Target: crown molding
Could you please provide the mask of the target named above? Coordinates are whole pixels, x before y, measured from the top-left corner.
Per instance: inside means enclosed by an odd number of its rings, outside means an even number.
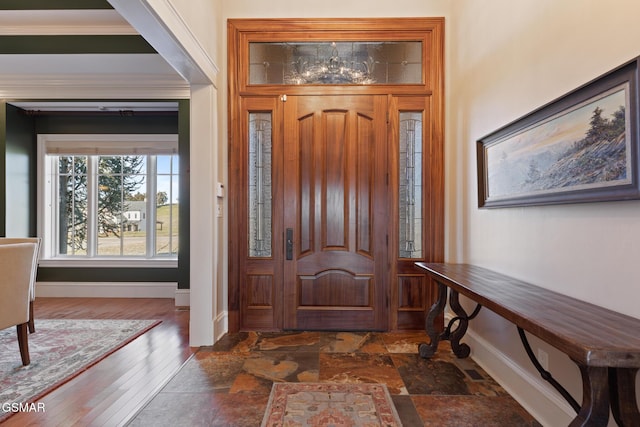
[[[170,0],[145,0],[163,20],[169,27],[175,36],[200,68],[209,78],[210,82],[193,82],[196,83],[216,83],[216,76],[219,72],[219,68],[213,59],[205,49],[191,30],[189,25],[185,22]]]
[[[211,84],[216,85],[219,69],[209,54],[202,46],[179,14],[168,0],[109,0],[111,4],[156,50],[176,71],[192,84]]]

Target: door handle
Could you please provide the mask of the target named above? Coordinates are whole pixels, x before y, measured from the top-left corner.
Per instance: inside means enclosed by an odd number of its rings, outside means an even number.
[[[293,258],[293,229],[291,228],[287,228],[286,231],[286,250],[285,248],[286,254],[286,260],[292,260]]]

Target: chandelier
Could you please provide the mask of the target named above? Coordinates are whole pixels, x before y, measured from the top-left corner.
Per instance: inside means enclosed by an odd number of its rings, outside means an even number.
[[[318,55],[314,56],[303,55],[299,56],[294,52],[289,72],[285,75],[285,83],[298,85],[303,84],[360,84],[364,85],[369,84],[376,83],[373,73],[376,62],[371,56],[362,57],[362,52],[353,52],[350,58],[341,57],[336,42],[332,42],[330,46],[330,54],[325,56]],[[298,48],[294,47],[294,51]]]

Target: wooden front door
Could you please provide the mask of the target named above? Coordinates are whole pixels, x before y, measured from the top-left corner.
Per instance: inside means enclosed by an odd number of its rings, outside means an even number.
[[[342,95],[338,96],[290,96],[284,103],[284,151],[283,190],[285,246],[283,276],[283,329],[315,330],[386,330],[388,326],[388,216],[388,170],[386,137],[387,97],[380,95],[363,96]]]
[[[415,261],[442,262],[444,256],[443,89],[443,20],[439,18],[386,19],[228,20],[229,135],[228,200],[218,199],[219,204],[228,203],[228,330],[394,330],[423,328],[427,309],[434,303],[434,284],[414,265]],[[370,80],[321,79],[308,81],[295,78],[309,65],[324,63],[363,66],[376,75]],[[352,49],[341,52],[338,46],[351,43]],[[212,279],[224,284],[224,275]],[[408,43],[399,49],[397,41]],[[327,57],[325,47],[332,46]]]

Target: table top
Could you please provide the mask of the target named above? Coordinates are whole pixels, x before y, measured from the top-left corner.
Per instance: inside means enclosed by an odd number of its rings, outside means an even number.
[[[562,351],[577,362],[589,366],[640,367],[640,319],[629,316],[490,270],[469,264],[429,263],[417,262],[417,266],[424,269],[437,281],[481,304]]]

